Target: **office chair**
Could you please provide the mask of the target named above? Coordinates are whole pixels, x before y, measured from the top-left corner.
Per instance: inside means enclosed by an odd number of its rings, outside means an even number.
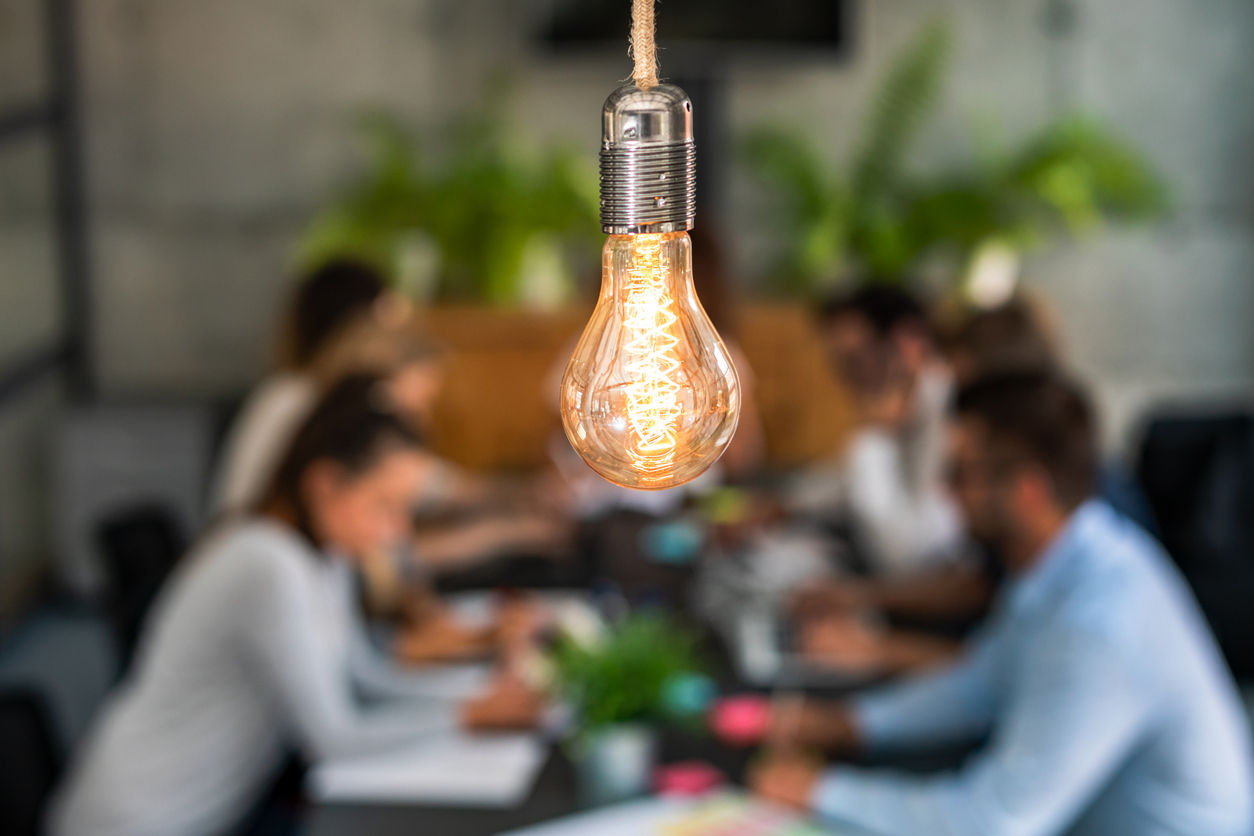
[[[140,504],[110,516],[97,525],[96,537],[106,574],[105,595],[106,609],[118,649],[119,675],[128,668],[149,610],[160,589],[184,551],[185,543],[181,530],[173,514],[161,504]]]
[[[1150,422],[1141,447],[1137,472],[1158,524],[1161,541],[1190,583],[1236,677],[1254,678],[1254,568],[1254,415],[1238,412],[1207,415],[1161,417]]]
[[[6,688],[0,692],[0,836],[35,836],[40,833],[44,808],[60,772],[60,756],[47,707],[42,697],[29,688]]]

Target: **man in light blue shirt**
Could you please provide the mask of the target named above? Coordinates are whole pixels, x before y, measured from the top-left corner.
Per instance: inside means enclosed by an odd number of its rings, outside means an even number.
[[[752,778],[756,791],[776,800],[812,808],[820,819],[838,829],[881,836],[1056,836],[1251,836],[1254,832],[1254,771],[1250,735],[1236,690],[1191,594],[1162,551],[1147,535],[1092,496],[1095,454],[1092,421],[1083,396],[1072,385],[1047,375],[1023,375],[978,382],[959,396],[951,479],[971,532],[1002,554],[1011,578],[992,617],[954,666],[837,705],[810,705],[776,721],[776,732],[802,743],[886,753],[987,737],[987,742],[959,771],[935,777],[844,767],[824,768],[778,749]]]

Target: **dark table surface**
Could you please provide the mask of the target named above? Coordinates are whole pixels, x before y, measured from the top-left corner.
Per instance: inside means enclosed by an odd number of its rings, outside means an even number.
[[[418,806],[351,805],[324,805],[313,808],[305,832],[306,836],[489,836],[580,812],[579,797],[574,768],[558,747],[554,747],[527,801],[519,809],[497,810]],[[661,740],[660,762],[667,764],[696,758],[713,764],[734,782],[741,782],[752,755],[751,751],[730,749],[707,737],[668,731]],[[957,768],[980,744],[973,742],[908,755],[855,761],[864,765],[895,768],[921,775]]]
[[[507,810],[421,806],[331,804],[315,806],[307,819],[306,836],[400,836],[489,836],[579,812],[580,806],[574,768],[558,747],[553,749],[527,801],[519,808]],[[672,569],[673,578],[654,568],[642,568],[639,558],[618,553],[615,545],[639,543],[638,529],[650,520],[642,515],[623,513],[601,527],[589,548],[597,553],[598,573],[611,575],[627,592],[643,587],[676,595],[690,578]],[[659,761],[663,764],[695,759],[710,762],[734,782],[742,781],[751,752],[730,749],[706,735],[671,730],[662,735]],[[446,591],[475,588],[521,587],[563,588],[572,584],[546,577],[540,582],[526,573],[548,572],[552,561],[515,561],[510,567],[519,577],[480,577],[473,572],[447,582]],[[721,675],[719,679],[730,693],[746,690],[731,677],[732,665],[720,643],[711,634],[704,656]],[[805,689],[815,696],[833,697],[849,693],[850,685],[833,688]]]
[[[579,812],[580,806],[574,768],[559,748],[554,747],[528,799],[521,807],[505,810],[423,806],[389,806],[373,804],[354,805],[338,804],[315,806],[309,818],[305,836],[401,836],[489,836]],[[696,759],[712,763],[733,780],[740,780],[750,755],[747,751],[728,749],[707,736],[668,732],[662,736],[660,758],[663,764]]]

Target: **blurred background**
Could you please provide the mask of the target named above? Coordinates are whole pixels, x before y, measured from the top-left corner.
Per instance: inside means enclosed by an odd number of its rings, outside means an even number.
[[[517,474],[546,464],[545,440],[558,424],[541,386],[547,371],[585,324],[599,281],[596,162],[602,101],[629,73],[626,3],[561,0],[89,0],[0,0],[0,618],[13,628],[52,595],[92,596],[101,590],[98,526],[120,510],[155,501],[171,512],[184,541],[205,521],[205,485],[223,430],[247,389],[270,367],[278,315],[298,276],[340,255],[372,262],[414,303],[420,321],[450,349],[447,384],[436,407],[433,434],[439,453],[476,472]],[[842,449],[855,412],[825,364],[812,310],[836,290],[868,282],[915,287],[938,307],[993,307],[1017,294],[1034,299],[1065,349],[1067,363],[1094,388],[1107,454],[1136,467],[1149,420],[1168,413],[1245,414],[1254,386],[1254,5],[1238,0],[852,0],[707,4],[669,0],[659,8],[660,73],[693,97],[700,183],[697,228],[717,237],[735,298],[737,338],[756,374],[770,472],[798,468]]]
[[[371,179],[412,176],[414,188],[453,188],[460,175],[485,194],[462,192],[470,213],[496,189],[525,204],[534,197],[516,190],[550,190],[548,218],[524,218],[508,205],[479,233],[518,240],[493,276],[465,258],[427,298],[462,304],[560,309],[588,296],[596,280],[595,170],[600,102],[630,70],[623,37],[600,43],[595,14],[583,21],[560,4],[498,0],[365,0],[360,3],[102,0],[83,4],[6,0],[0,7],[0,136],[0,356],[11,373],[0,387],[0,584],[6,611],[14,612],[53,550],[50,472],[56,423],[73,391],[108,401],[223,401],[239,395],[266,366],[276,311],[301,262],[340,246],[366,246],[396,261],[411,282],[432,283],[460,233],[416,216],[391,220],[399,241],[366,243],[335,227],[334,213]],[[972,178],[1077,114],[1143,160],[1170,198],[1148,224],[1077,220],[1086,234],[1041,232],[1024,252],[1019,274],[1050,304],[1074,365],[1096,385],[1108,445],[1126,451],[1146,410],[1168,401],[1243,397],[1254,380],[1253,163],[1245,151],[1254,133],[1254,11],[1243,3],[964,0],[940,3],[819,3],[837,23],[813,43],[671,44],[662,30],[661,74],[687,84],[697,103],[703,226],[719,230],[738,287],[749,297],[801,303],[847,272],[848,241],[804,238],[836,206],[883,107],[905,107],[905,141],[888,177]],[[886,78],[929,34],[937,28],[943,54],[920,95],[931,103],[885,101]],[[773,173],[751,144],[766,131],[802,145],[810,152],[805,171]],[[21,129],[23,113],[65,93],[56,130]],[[40,361],[64,339],[72,392]],[[75,17],[59,53],[50,51],[49,11]],[[781,282],[778,267],[790,256],[804,266]],[[384,194],[360,213],[390,211]]]

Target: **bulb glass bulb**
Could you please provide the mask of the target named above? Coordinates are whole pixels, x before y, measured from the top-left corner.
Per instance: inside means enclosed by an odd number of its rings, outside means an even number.
[[[739,382],[729,353],[697,299],[692,279],[690,239],[685,231],[660,234],[610,235],[603,250],[603,283],[597,305],[563,377],[561,392],[561,415],[569,441],[589,465],[602,476],[624,487],[656,490],[679,486],[697,477],[718,459],[735,433],[741,402]]]

